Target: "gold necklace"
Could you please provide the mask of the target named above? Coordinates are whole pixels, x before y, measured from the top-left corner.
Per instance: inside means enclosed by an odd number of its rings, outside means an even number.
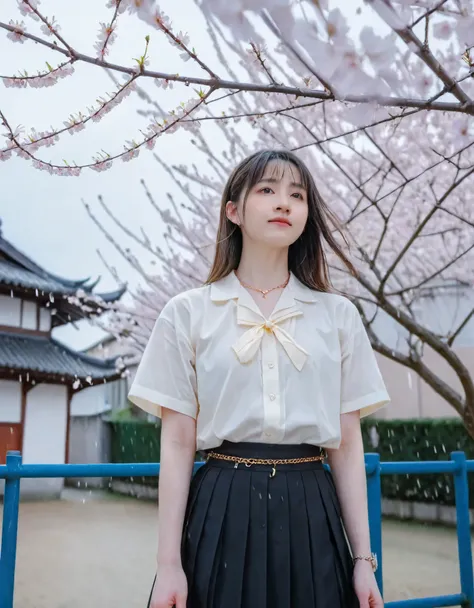
[[[251,286],[245,283],[241,280],[237,274],[238,273],[234,271],[238,279],[242,286],[246,287],[248,289],[261,293],[264,299],[265,299],[268,294],[274,290],[286,287],[289,281],[290,277],[290,272],[288,276],[288,277],[284,283],[275,287],[269,288],[271,289],[264,290]]]

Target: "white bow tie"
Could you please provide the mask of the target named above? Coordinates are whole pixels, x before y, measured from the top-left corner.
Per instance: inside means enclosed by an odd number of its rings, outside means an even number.
[[[265,332],[272,333],[274,338],[278,340],[286,352],[291,361],[298,371],[301,371],[309,354],[302,347],[298,345],[290,334],[278,325],[289,318],[303,315],[302,311],[295,306],[281,310],[272,315],[268,321],[262,321],[262,317],[257,315],[254,311],[239,305],[237,315],[237,324],[250,327],[237,341],[233,348],[241,363],[248,363],[253,359],[259,348]]]

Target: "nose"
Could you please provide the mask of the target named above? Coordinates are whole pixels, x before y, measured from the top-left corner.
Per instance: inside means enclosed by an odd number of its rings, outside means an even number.
[[[281,200],[275,207],[275,211],[278,212],[285,213],[289,213],[291,209],[291,205],[286,201]]]

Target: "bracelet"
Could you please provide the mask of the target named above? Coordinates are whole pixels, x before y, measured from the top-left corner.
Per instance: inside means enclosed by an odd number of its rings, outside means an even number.
[[[359,560],[369,561],[371,563],[373,571],[374,572],[376,571],[378,566],[377,559],[376,555],[372,552],[370,556],[364,556],[360,555],[353,557],[353,564],[354,564]]]

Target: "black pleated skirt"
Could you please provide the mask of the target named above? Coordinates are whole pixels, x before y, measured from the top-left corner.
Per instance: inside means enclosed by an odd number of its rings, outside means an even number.
[[[274,476],[270,477],[271,465],[246,465],[210,458],[192,478],[183,531],[182,546],[182,563],[188,582],[188,608],[355,608],[359,606],[352,584],[353,565],[341,518],[340,507],[331,474],[320,462],[278,465]],[[308,445],[280,445],[225,442],[214,451],[240,457],[282,459],[318,455],[321,449]]]

